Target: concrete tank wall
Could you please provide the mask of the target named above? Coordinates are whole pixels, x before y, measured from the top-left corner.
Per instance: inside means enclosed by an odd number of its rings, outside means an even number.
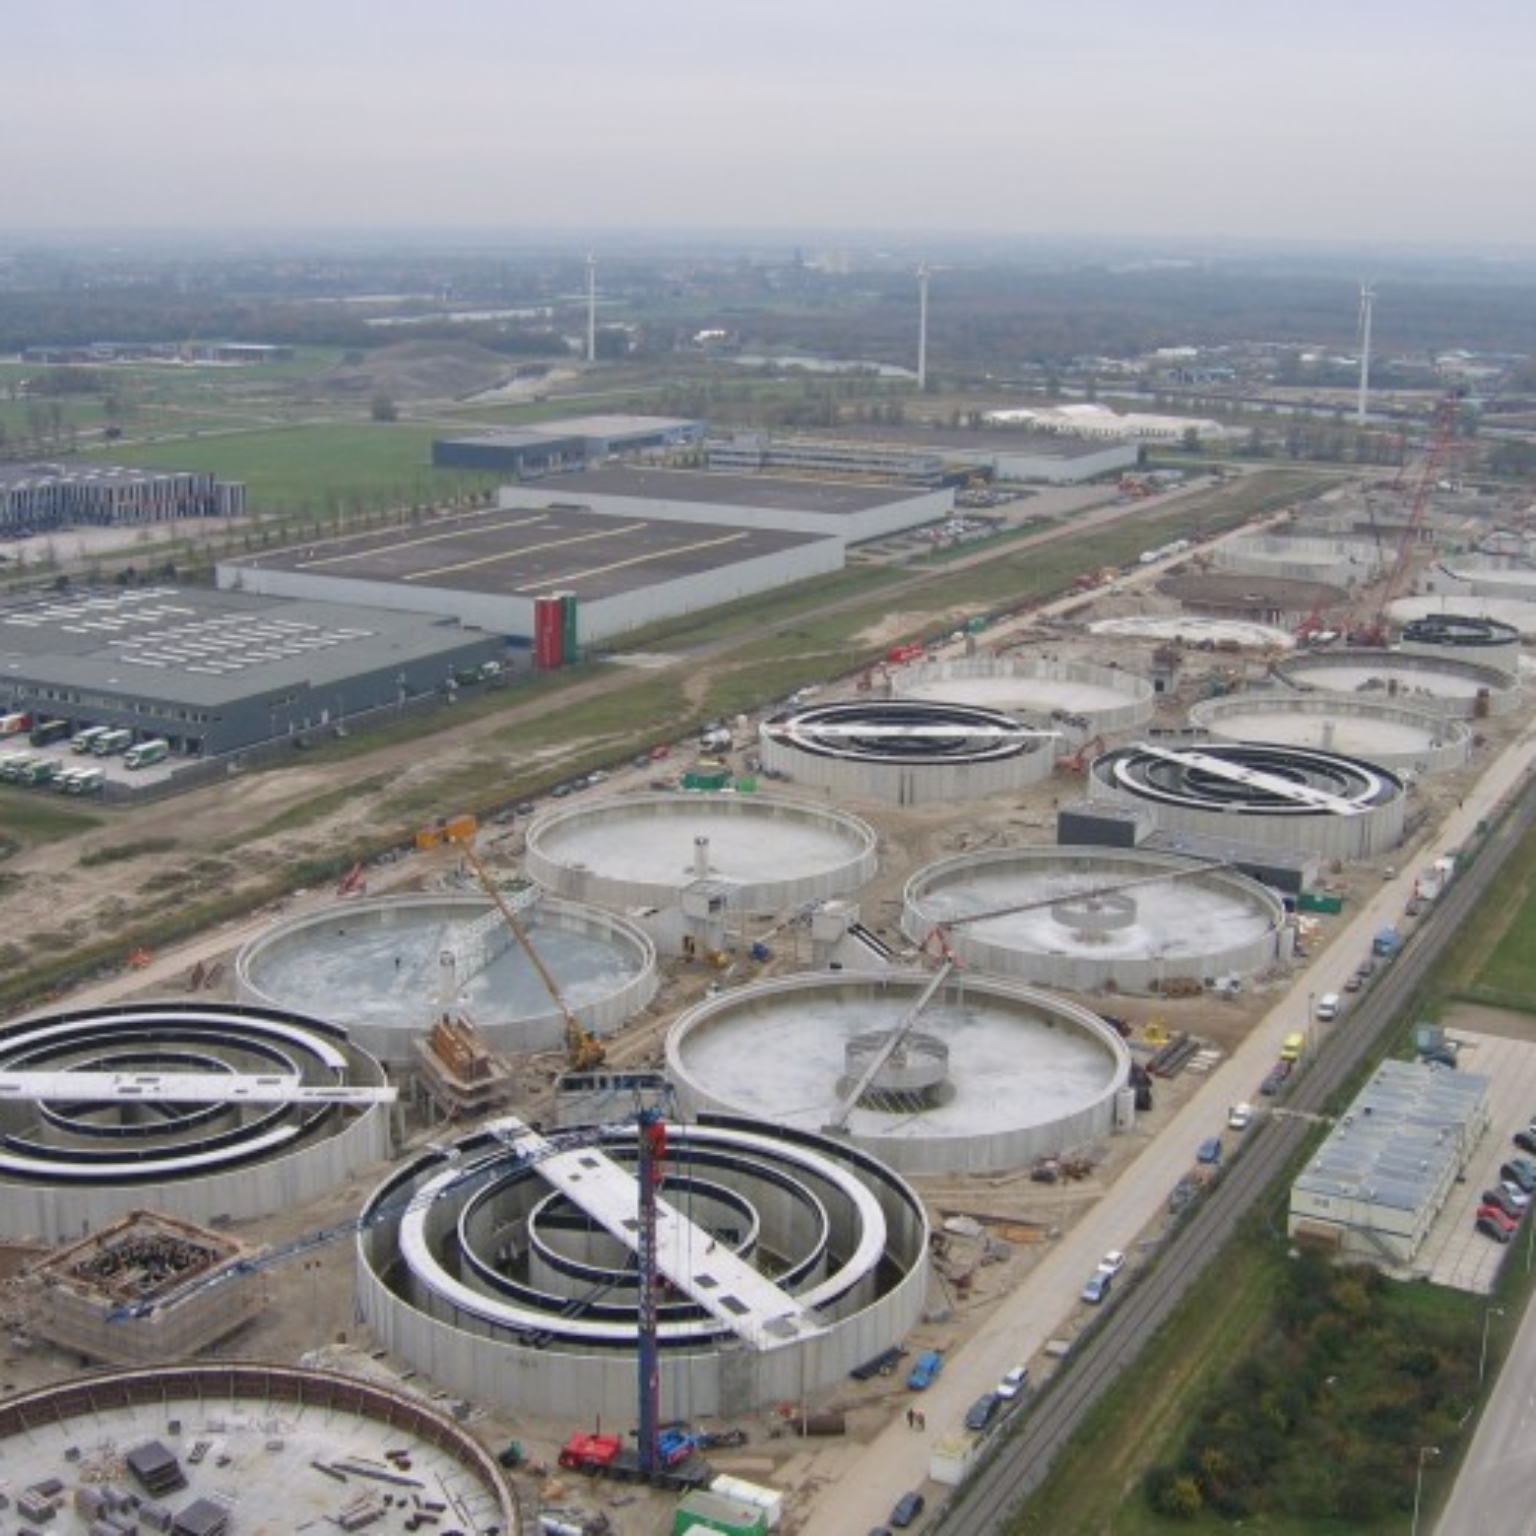
[[[526,873],[546,889],[564,897],[621,909],[676,905],[682,890],[697,877],[688,867],[695,835],[707,835],[713,825],[750,826],[769,848],[778,829],[793,827],[846,847],[842,857],[822,869],[796,868],[791,857],[778,872],[735,876],[729,869],[711,877],[731,885],[733,911],[771,913],[809,901],[834,899],[859,889],[878,869],[878,838],[867,823],[842,811],[768,797],[710,797],[657,794],[555,809],[539,816],[528,830],[524,866]],[[611,825],[616,838],[637,826],[675,823],[679,830],[678,857],[671,867],[657,866],[653,878],[623,878],[597,869],[576,867],[561,857],[560,834],[572,826]]]
[[[1129,946],[1073,945],[1066,937],[1058,948],[1033,947],[1023,936],[988,936],[983,924],[958,923],[944,927],[945,943],[967,968],[1086,994],[1109,986],[1126,993],[1158,992],[1169,977],[1205,978],[1262,971],[1282,957],[1286,918],[1283,900],[1260,884],[1232,870],[1206,868],[1199,862],[1145,851],[1059,847],[1048,849],[1012,849],[962,856],[931,865],[911,877],[905,892],[901,930],[914,942],[921,942],[943,918],[935,914],[931,901],[943,888],[983,877],[1041,881],[1055,871],[1089,877],[1074,881],[1073,890],[1120,890],[1140,903],[1160,902],[1168,936],[1177,935],[1177,948],[1159,944],[1158,928],[1130,936]],[[1182,894],[1192,888],[1209,893],[1221,904],[1252,913],[1251,921],[1223,926],[1214,920],[1204,932],[1177,919]],[[1151,884],[1159,874],[1170,876],[1167,885]]]
[[[1116,749],[1095,759],[1088,771],[1089,799],[1149,808],[1161,833],[1186,832],[1215,839],[1310,852],[1329,859],[1370,859],[1397,847],[1402,840],[1407,802],[1401,781],[1390,770],[1337,755],[1255,745],[1246,747],[1214,746],[1209,751],[1233,753],[1258,766],[1270,759],[1336,761],[1346,776],[1354,776],[1368,791],[1357,797],[1352,813],[1302,807],[1268,812],[1234,801],[1206,800],[1196,791],[1156,795],[1126,782],[1125,771],[1144,750],[1137,748]]]
[[[675,1334],[664,1321],[661,1333],[661,1409],[664,1419],[736,1414],[836,1385],[854,1368],[902,1338],[920,1321],[929,1296],[928,1224],[921,1201],[902,1180],[856,1149],[822,1137],[775,1133],[728,1118],[685,1129],[727,1159],[740,1158],[744,1183],[767,1227],[773,1223],[757,1194],[772,1189],[761,1169],[778,1167],[790,1177],[817,1183],[817,1167],[836,1172],[826,1190],[852,1180],[884,1227],[877,1250],[861,1243],[862,1233],[843,1233],[838,1258],[857,1270],[844,1276],[845,1291],[820,1298],[818,1315],[828,1326],[807,1340],[760,1352],[709,1322],[693,1325],[693,1336]],[[561,1315],[553,1311],[539,1347],[532,1347],[527,1329],[517,1333],[433,1299],[408,1295],[400,1277],[394,1223],[384,1220],[359,1233],[358,1298],[360,1313],[382,1345],[443,1388],[472,1400],[584,1423],[596,1416],[630,1423],[637,1409],[634,1325],[613,1324],[601,1347],[565,1337]],[[372,1203],[396,1203],[410,1182],[409,1169],[376,1192]],[[712,1173],[730,1183],[729,1166]]]
[[[1360,694],[1362,676],[1380,683],[1372,692],[1375,698],[1461,719],[1509,713],[1523,702],[1519,683],[1496,668],[1480,666],[1456,658],[1411,656],[1399,651],[1348,649],[1317,652],[1301,652],[1275,662],[1272,673],[1282,682],[1301,691],[1316,689],[1353,695]],[[1337,675],[1336,687],[1330,675]]]
[[[315,941],[316,937],[344,922],[348,934],[363,935],[369,930],[470,924],[494,911],[486,896],[465,894],[434,894],[368,898],[284,921],[247,944],[234,963],[238,993],[243,1001],[277,1007],[295,1007],[295,998],[276,998],[268,989],[262,973]],[[600,1035],[613,1033],[651,1001],[659,985],[654,944],[638,925],[597,909],[546,898],[538,903],[538,922],[554,928],[591,937],[628,955],[633,971],[596,997],[567,996],[567,1001],[586,1029]],[[411,999],[413,1006],[376,1018],[355,1017],[345,1021],[349,1035],[372,1055],[398,1069],[415,1068],[414,1042],[427,1034],[439,1008],[435,994]],[[559,1048],[565,1037],[564,1014],[551,998],[535,1012],[499,1017],[487,1008],[474,1009],[475,1028],[490,1050],[502,1053]],[[306,1001],[313,1012],[324,1008],[324,997]]]
[[[959,1132],[952,1123],[930,1133],[916,1114],[902,1117],[889,1133],[852,1118],[847,1135],[851,1143],[902,1174],[995,1170],[1023,1166],[1040,1156],[1087,1143],[1113,1132],[1115,1092],[1129,1080],[1130,1057],[1120,1036],[1088,1008],[1012,981],[957,972],[950,985],[969,1008],[995,1019],[1017,1037],[1007,1047],[1021,1063],[1027,1060],[1032,1031],[1069,1031],[1102,1053],[1103,1070],[1079,1103],[996,1104],[988,1077],[989,1062],[952,1048],[950,1060],[959,1108],[973,1095],[978,1111]],[[740,1035],[742,1052],[752,1051],[754,1016],[813,1017],[817,1008],[869,1002],[888,1011],[893,1024],[914,1006],[933,979],[927,973],[907,971],[870,976],[847,973],[776,978],[711,998],[682,1014],[667,1036],[667,1064],[685,1114],[751,1113],[773,1124],[777,1107],[771,1098],[744,1105],[728,1086],[723,1090],[691,1060],[693,1044],[711,1032],[732,1031]],[[783,1106],[782,1124],[806,1112],[806,1103]]]
[[[1049,659],[1041,657],[1010,656],[1006,657],[976,657],[900,667],[892,672],[892,691],[898,697],[926,694],[938,698],[947,684],[955,684],[953,697],[1023,712],[1050,713],[1049,703],[1043,709],[1029,703],[1031,680],[1085,690],[1093,696],[1086,701],[1061,705],[1090,720],[1089,733],[1135,730],[1152,718],[1157,699],[1151,682],[1125,670],[1082,661]],[[1102,701],[1103,693],[1118,694],[1124,701],[1114,706]],[[983,693],[968,692],[966,684],[986,685]],[[1007,690],[1015,696],[1011,703],[1002,695]]]
[[[1464,766],[1471,756],[1473,731],[1462,721],[1408,705],[1368,702],[1342,694],[1319,695],[1280,691],[1269,693],[1252,692],[1199,702],[1188,711],[1191,724],[1221,741],[1245,741],[1240,721],[1260,713],[1319,724],[1338,719],[1355,719],[1389,729],[1399,727],[1422,738],[1416,746],[1400,751],[1382,743],[1354,753],[1379,765],[1418,776],[1449,771]],[[1307,745],[1313,744],[1298,732],[1298,740]]]

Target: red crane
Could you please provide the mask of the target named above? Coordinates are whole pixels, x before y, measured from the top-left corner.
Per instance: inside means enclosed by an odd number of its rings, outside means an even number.
[[[1420,540],[1431,497],[1447,463],[1460,447],[1458,432],[1463,398],[1459,391],[1452,391],[1440,399],[1434,411],[1430,440],[1413,493],[1407,525],[1382,588],[1379,600],[1370,618],[1349,633],[1350,644],[1383,648],[1389,640],[1388,607],[1400,592],[1415,547]]]

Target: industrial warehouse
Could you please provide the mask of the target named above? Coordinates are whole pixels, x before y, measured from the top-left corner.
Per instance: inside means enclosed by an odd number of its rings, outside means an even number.
[[[1041,608],[878,650],[886,659],[631,758],[495,819],[449,818],[422,828],[409,852],[264,918],[169,986],[193,996],[46,1013],[8,1027],[1,1042],[7,1237],[36,1246],[24,1306],[34,1335],[108,1363],[145,1362],[298,1337],[318,1255],[358,1343],[319,1352],[285,1391],[321,1403],[339,1359],[381,1393],[327,1419],[273,1408],[268,1438],[307,1447],[285,1493],[348,1530],[453,1508],[463,1531],[537,1529],[526,1515],[495,1513],[509,1468],[555,1529],[656,1531],[713,1501],[734,1513],[708,1529],[762,1531],[770,1509],[818,1534],[818,1498],[888,1436],[918,1452],[934,1499],[994,1443],[989,1428],[959,1430],[966,1402],[1020,1366],[1046,1381],[1103,1315],[1079,1298],[1081,1245],[1117,1250],[1132,1285],[1178,1221],[1168,1202],[1219,1178],[1191,1132],[1205,1082],[1228,1081],[1273,1113],[1252,1062],[1302,1071],[1311,1046],[1288,1043],[1334,984],[1343,914],[1427,892],[1425,841],[1486,767],[1471,738],[1501,748],[1518,733],[1525,698],[1504,629],[1441,617],[1400,648],[1295,646],[1317,603],[1244,575],[1283,623],[1241,628],[1198,609],[1200,565],[1185,547],[1125,567]],[[438,635],[445,647],[410,678],[441,697],[461,669],[536,667],[549,600],[578,636],[561,661],[738,581],[762,587],[948,514],[953,491],[602,466],[507,488],[495,506],[226,565],[210,601],[268,624],[291,608],[341,637],[312,656]],[[1440,1073],[1403,1063],[1434,1101],[1391,1084],[1368,1112],[1404,1103],[1405,1136],[1363,1173],[1333,1144],[1314,1170],[1371,1192],[1336,1247],[1408,1271],[1415,1259],[1382,1246],[1393,1195],[1376,1177],[1415,1157],[1430,1119],[1460,1138],[1413,1230],[1462,1217],[1455,1175],[1494,1122],[1473,1072]],[[161,1427],[130,1427],[146,1480],[185,1470],[190,1486],[158,1495],[127,1466],[103,1511],[155,1505],[216,1530],[218,1493],[191,1474],[206,1456],[245,1457],[235,1383],[206,1389],[219,1412],[160,1409]],[[83,1495],[64,1448],[25,1469],[35,1507]],[[485,1430],[467,1461],[430,1425],[431,1395]],[[426,1408],[382,1445],[365,1423],[383,1400]],[[169,589],[148,593],[149,645],[176,647]],[[319,716],[320,685],[294,732],[353,719],[353,694]],[[1176,1178],[1147,1172],[1171,1138],[1189,1142]],[[379,664],[376,711],[404,700]],[[948,1361],[943,1381],[913,1385],[930,1355]],[[104,664],[133,648],[88,634]],[[1297,1239],[1321,1244],[1321,1206]]]

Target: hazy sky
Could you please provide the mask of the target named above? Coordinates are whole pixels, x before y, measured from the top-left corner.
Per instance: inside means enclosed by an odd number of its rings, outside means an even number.
[[[603,228],[1134,234],[1536,247],[1536,5],[1518,0],[953,0],[418,0],[9,0],[0,27],[3,227]]]

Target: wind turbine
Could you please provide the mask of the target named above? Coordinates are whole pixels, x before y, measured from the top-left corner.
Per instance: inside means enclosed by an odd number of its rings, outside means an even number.
[[[916,273],[919,286],[919,327],[917,369],[917,388],[919,395],[925,391],[926,377],[928,310],[928,294],[931,269],[925,260],[920,265]]]
[[[1361,284],[1359,317],[1360,369],[1356,416],[1357,424],[1362,426],[1366,423],[1369,379],[1372,315],[1375,293],[1371,281],[1367,280]]]
[[[597,259],[595,254],[589,253],[586,258],[587,276],[587,316],[586,339],[586,361],[590,364],[596,361],[596,271]]]

